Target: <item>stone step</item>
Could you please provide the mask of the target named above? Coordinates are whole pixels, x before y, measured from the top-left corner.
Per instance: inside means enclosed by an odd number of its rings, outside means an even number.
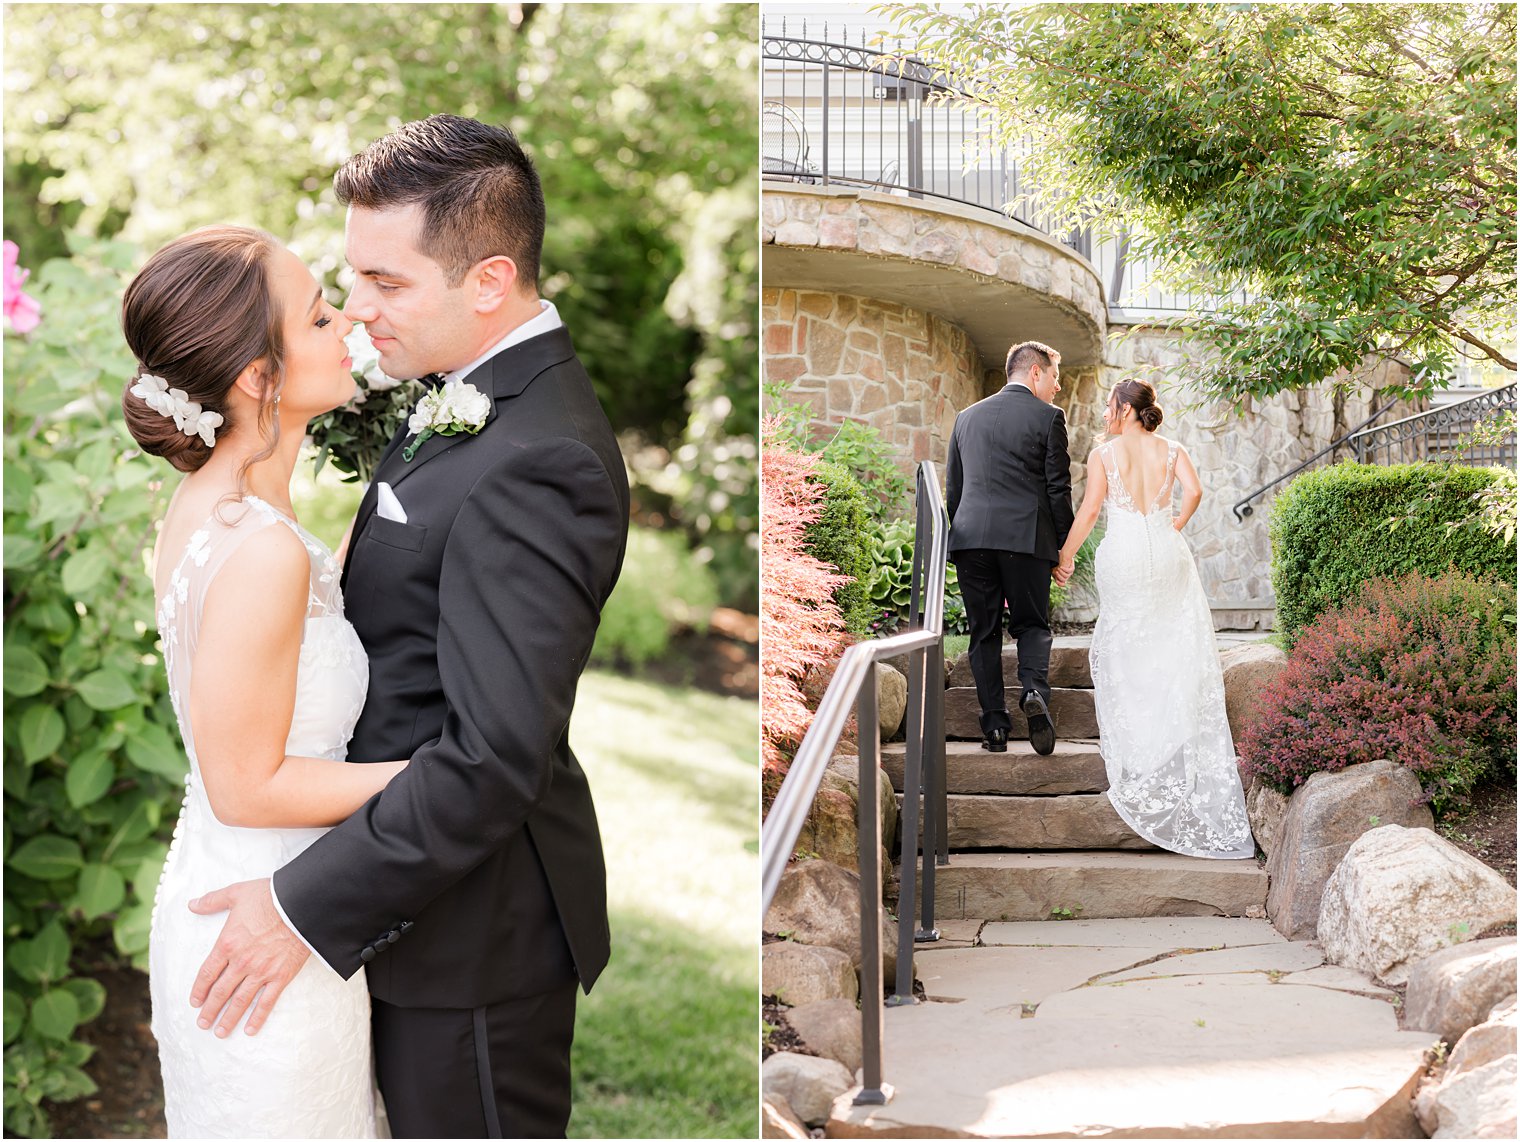
[[[1058,739],[1095,739],[1099,735],[1092,689],[1057,688],[1052,690],[1051,707]],[[974,686],[953,686],[945,690],[945,729],[948,739],[981,739],[980,706]],[[1027,741],[1027,724],[1017,705],[1020,691],[1015,687],[1008,690],[1009,708],[1013,727],[1009,737]]]
[[[1106,793],[1047,796],[950,795],[947,799],[949,846],[952,851],[987,849],[1048,850],[1138,849],[1153,850],[1154,846],[1134,833],[1115,811]]]
[[[1092,687],[1089,663],[1090,635],[1054,636],[1048,672],[1048,682],[1053,687]],[[1017,647],[1005,641],[1002,656],[1002,666],[1005,684],[1017,692],[1019,688]],[[955,687],[975,685],[967,653],[962,653],[955,658],[951,664],[949,685]]]
[[[1026,740],[1010,740],[1008,753],[994,754],[982,749],[979,742],[946,742],[947,792],[954,794],[1052,795],[1074,793],[1102,793],[1108,786],[1104,764],[1096,740],[1057,741],[1054,753],[1048,756],[1037,755]],[[881,745],[882,765],[897,791],[902,792],[907,744],[896,742]]]
[[[936,918],[947,920],[1036,920],[1211,915],[1240,916],[1265,908],[1267,873],[1255,860],[1216,860],[1156,851],[1049,851],[1045,852],[951,853],[949,865],[936,870]]]

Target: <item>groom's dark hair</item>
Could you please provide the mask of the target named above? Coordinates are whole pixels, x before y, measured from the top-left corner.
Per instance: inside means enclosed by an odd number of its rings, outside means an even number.
[[[541,184],[531,161],[512,131],[455,115],[439,114],[405,124],[348,159],[333,177],[336,194],[342,204],[369,209],[391,209],[419,203],[424,210],[418,249],[441,265],[450,288],[458,285],[472,265],[490,256],[508,256],[516,265],[520,285],[536,291],[545,225],[545,209]]]
[[[1035,341],[1027,341],[1013,345],[1010,349],[1006,361],[1006,377],[1011,381],[1014,377],[1026,374],[1036,364],[1043,368],[1048,368],[1054,363],[1059,363],[1060,352],[1045,344]]]

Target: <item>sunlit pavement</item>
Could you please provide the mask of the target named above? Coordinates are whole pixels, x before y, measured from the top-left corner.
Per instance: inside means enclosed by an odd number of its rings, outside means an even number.
[[[1325,964],[1317,944],[1286,941],[1267,921],[1217,916],[1076,921],[946,922],[941,946],[919,952],[919,970],[929,1001],[885,1011],[884,1081],[895,1091],[886,1106],[853,1106],[849,1095],[836,1102],[827,1133],[833,1137],[1423,1137],[1408,1103],[1433,1034],[1398,1030],[1396,995],[1361,973]]]

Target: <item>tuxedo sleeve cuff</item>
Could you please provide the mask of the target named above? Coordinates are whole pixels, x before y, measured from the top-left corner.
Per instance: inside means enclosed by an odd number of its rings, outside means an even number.
[[[334,970],[321,954],[302,934],[290,920],[280,903],[273,880],[270,881],[270,890],[274,906],[281,920],[285,925],[315,957],[331,970]]]

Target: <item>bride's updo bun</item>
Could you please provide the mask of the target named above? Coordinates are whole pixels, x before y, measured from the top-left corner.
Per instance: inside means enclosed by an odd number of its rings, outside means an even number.
[[[212,448],[199,433],[187,435],[172,416],[161,412],[132,390],[146,376],[161,378],[169,388],[183,391],[187,400],[223,418],[213,431],[213,440],[233,428],[233,417],[227,397],[232,385],[250,363],[264,358],[273,377],[279,377],[283,354],[282,314],[272,292],[269,265],[276,243],[270,235],[252,228],[226,225],[199,229],[172,241],[153,254],[127,288],[121,309],[124,337],[138,361],[138,372],[125,383],[121,405],[128,428],[145,452],[162,457],[182,472],[195,472],[211,457]],[[267,391],[259,409],[261,422],[273,403]]]
[[[1118,383],[1113,390],[1117,408],[1121,408],[1127,405],[1133,409],[1142,427],[1148,432],[1154,432],[1163,421],[1163,411],[1156,401],[1156,393],[1154,387],[1146,381],[1134,379],[1128,379]]]

